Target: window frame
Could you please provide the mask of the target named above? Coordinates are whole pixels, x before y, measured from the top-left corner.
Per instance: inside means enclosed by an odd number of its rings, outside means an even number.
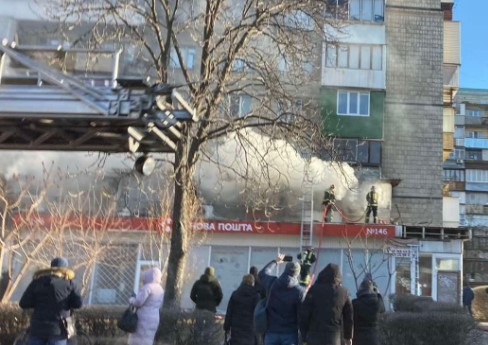
[[[383,45],[373,44],[326,44],[325,55],[325,68],[336,68],[371,71],[383,71],[383,55],[384,57]],[[367,63],[364,62],[365,58],[369,59]],[[354,50],[354,54],[352,54],[352,50]]]
[[[336,109],[336,114],[339,116],[350,116],[369,117],[371,113],[371,100],[370,91],[352,90],[338,90],[337,93],[336,100],[337,104]],[[367,114],[361,114],[361,100],[363,95],[367,95],[368,100],[367,104],[368,108]],[[345,113],[339,111],[341,107],[340,100],[340,94],[347,94],[347,99],[346,103],[347,109]],[[351,106],[351,94],[357,94],[356,105],[357,103],[357,113],[353,113],[350,108]]]
[[[180,47],[180,51],[183,57],[183,63],[185,64],[185,68],[191,70],[195,67],[196,50],[194,47],[188,46],[183,46],[185,47]],[[169,66],[174,69],[181,69],[180,60],[179,62],[178,56],[174,47],[171,47],[169,63]],[[188,62],[190,61],[190,55],[191,57],[191,67]]]

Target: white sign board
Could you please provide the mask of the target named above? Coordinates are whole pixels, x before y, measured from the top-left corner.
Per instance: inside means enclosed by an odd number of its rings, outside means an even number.
[[[395,257],[403,257],[410,258],[412,254],[411,252],[411,248],[407,247],[401,247],[389,246],[385,246],[384,249],[384,253],[388,254]]]

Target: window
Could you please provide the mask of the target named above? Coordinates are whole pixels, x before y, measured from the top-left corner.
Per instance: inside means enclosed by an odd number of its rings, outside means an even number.
[[[350,9],[349,18],[353,20],[358,20],[376,22],[384,22],[384,0],[350,0]]]
[[[339,19],[347,19],[348,13],[348,0],[327,0],[327,4],[326,11],[327,16]]]
[[[466,131],[466,138],[483,138],[483,136],[481,132],[479,131]]]
[[[378,166],[381,162],[381,141],[376,141],[364,140],[359,142],[357,150],[357,162],[362,164],[369,165],[373,165]]]
[[[186,67],[186,68],[191,69],[194,67],[195,59],[195,49],[193,48],[185,47],[181,47],[180,49],[182,56],[183,62]],[[181,68],[176,50],[172,47],[170,54],[170,66],[174,68]]]
[[[229,95],[230,109],[230,115],[236,117],[242,117],[250,113],[251,111],[251,103],[252,105],[251,97],[248,95],[231,95],[230,97]]]
[[[481,117],[482,115],[482,113],[480,109],[466,109],[466,116],[477,117]]]
[[[303,100],[301,99],[296,99],[294,102],[293,106],[291,105],[289,101],[278,101],[277,105],[278,109],[278,113],[281,117],[283,122],[290,123],[294,121],[296,115],[302,114],[301,113],[303,109]]]
[[[340,115],[365,116],[369,116],[369,104],[370,96],[369,92],[349,91],[338,91],[337,102],[337,114]]]
[[[482,160],[482,152],[480,151],[472,151],[468,150],[467,152],[466,150],[465,156],[466,158],[464,159],[473,160]]]
[[[358,143],[357,139],[334,139],[334,153],[335,157],[334,158],[340,161],[349,162],[357,162],[357,151]]]
[[[383,55],[383,47],[380,45],[338,45],[328,44],[326,48],[326,59],[325,63],[326,67],[333,67],[354,69],[377,70],[382,70],[383,63],[382,59]]]
[[[454,169],[447,169],[443,170],[443,180],[446,181],[453,181],[464,182],[464,170]]]
[[[480,170],[468,169],[466,171],[466,182],[481,183],[488,183],[488,171],[484,170]]]

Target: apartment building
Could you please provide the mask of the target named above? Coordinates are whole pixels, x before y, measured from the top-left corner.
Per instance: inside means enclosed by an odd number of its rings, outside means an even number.
[[[456,219],[447,219],[444,215],[457,214],[457,199],[442,197],[442,167],[443,149],[449,151],[448,137],[454,133],[450,101],[457,86],[456,75],[459,61],[446,56],[446,31],[455,25],[447,24],[453,1],[429,0],[333,0],[337,10],[331,10],[329,15],[345,22],[344,30],[336,32],[336,42],[323,43],[321,58],[313,67],[321,70],[318,81],[299,93],[293,107],[300,108],[304,101],[318,100],[325,125],[324,131],[333,138],[335,157],[353,166],[362,182],[380,184],[391,197],[381,198],[380,217],[387,224],[365,225],[326,225],[313,229],[316,235],[309,242],[318,250],[320,266],[332,262],[339,264],[344,274],[344,284],[352,291],[356,290],[355,271],[368,265],[375,270],[374,276],[383,293],[413,293],[431,297],[442,301],[459,302],[462,270],[462,243],[466,236],[465,230],[443,229],[447,226],[456,227]],[[293,254],[299,251],[303,232],[299,223],[276,221],[265,223],[251,221],[209,220],[194,226],[206,233],[199,246],[192,250],[189,268],[189,281],[198,277],[207,265],[215,266],[224,287],[224,303],[251,265],[262,266],[279,252]],[[120,276],[112,277],[113,262],[99,262],[94,271],[88,299],[90,303],[122,303],[138,285],[138,273],[147,265],[163,262],[167,256],[167,247],[156,248],[151,233],[161,230],[162,225],[135,221],[121,222],[111,230],[120,232],[121,246],[113,249],[115,258],[124,258],[124,271]],[[29,1],[15,1],[15,8],[4,14],[6,26],[0,29],[6,37],[28,45],[36,45],[35,36],[28,34],[54,24],[39,21],[34,14],[26,16]],[[252,107],[252,99],[243,93],[229,96],[229,111],[236,116],[246,115]],[[192,69],[197,67],[200,56],[199,49],[189,37],[182,48],[184,64]],[[177,83],[181,80],[179,61],[173,52],[169,66],[171,71],[169,81]],[[237,77],[246,70],[246,61],[238,60],[233,67]],[[55,48],[64,42],[54,35],[43,43]],[[276,64],[283,76],[287,71],[286,60]],[[344,237],[360,239],[349,249]],[[186,290],[182,306],[192,307]],[[93,74],[94,84],[99,76],[104,83],[107,73]],[[7,8],[13,1],[0,0],[0,7]],[[454,288],[448,289],[438,282],[448,280]],[[136,70],[129,67],[120,73]]]
[[[487,154],[488,144],[488,129],[486,121],[488,114],[488,90],[460,88],[455,98],[456,109],[455,126],[455,145],[454,150],[444,164],[444,173],[445,191],[451,196],[460,199],[460,221],[463,226],[473,228],[473,237],[471,241],[464,243],[464,265],[465,279],[469,279],[474,285],[486,285],[488,281],[488,268],[486,256],[488,249],[486,226],[488,219],[488,158]]]

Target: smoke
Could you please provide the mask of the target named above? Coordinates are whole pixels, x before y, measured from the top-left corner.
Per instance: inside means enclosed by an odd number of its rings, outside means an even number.
[[[360,187],[353,168],[345,163],[325,161],[314,157],[308,160],[294,147],[284,140],[278,140],[263,136],[253,131],[242,131],[236,134],[229,136],[225,142],[216,143],[208,159],[202,160],[197,170],[197,186],[207,201],[221,207],[243,205],[253,208],[267,208],[295,210],[296,216],[301,212],[302,202],[307,185],[313,189],[314,211],[321,213],[321,200],[323,193],[331,184],[335,184],[336,198],[351,203],[357,199],[362,190],[366,190],[368,186]],[[354,213],[355,207],[348,207],[348,212]],[[305,183],[305,174],[306,170],[308,178],[309,184]],[[220,211],[216,208],[216,214]]]
[[[3,151],[1,155],[3,163],[0,169],[0,173],[8,179],[15,175],[30,176],[40,178],[46,170],[53,169],[68,173],[79,173],[96,168],[102,169],[107,172],[114,169],[128,169],[132,168],[133,162],[125,154],[118,154],[108,155],[97,153],[75,152],[37,151]]]

